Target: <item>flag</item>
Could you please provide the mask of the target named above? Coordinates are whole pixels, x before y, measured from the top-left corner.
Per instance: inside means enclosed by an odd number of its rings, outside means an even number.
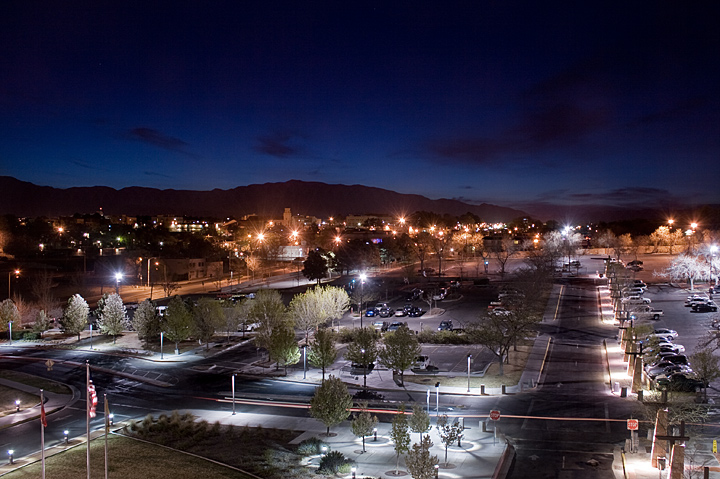
[[[88,394],[87,399],[90,404],[90,406],[88,410],[88,414],[90,418],[94,418],[96,415],[96,407],[98,403],[97,395],[94,384],[93,385],[91,375],[88,380]]]
[[[40,414],[41,423],[45,428],[47,427],[47,423],[45,410],[44,407],[44,403],[41,403],[41,416]]]

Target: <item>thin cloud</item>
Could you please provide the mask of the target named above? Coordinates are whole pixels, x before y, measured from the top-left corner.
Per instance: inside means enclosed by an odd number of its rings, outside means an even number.
[[[298,135],[286,132],[277,132],[270,135],[261,136],[257,138],[257,142],[253,149],[258,152],[278,158],[287,158],[299,155],[301,153],[301,149],[290,144],[293,139]]]
[[[137,127],[129,130],[128,134],[131,139],[170,151],[181,153],[188,156],[194,157],[197,156],[187,151],[189,144],[182,140],[165,134],[155,129],[144,127]]]
[[[167,175],[162,173],[151,171],[143,171],[143,174],[147,176],[159,177],[166,178],[173,178],[169,175]]]

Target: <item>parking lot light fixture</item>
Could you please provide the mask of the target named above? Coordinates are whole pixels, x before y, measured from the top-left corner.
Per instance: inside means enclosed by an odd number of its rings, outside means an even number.
[[[374,429],[373,427],[374,438],[373,442],[377,441],[377,427],[375,427]]]
[[[19,412],[20,408],[20,404],[21,402],[18,398],[15,402],[16,408],[16,412]]]
[[[470,393],[470,382],[471,364],[472,354],[468,354],[467,357],[467,392]]]
[[[359,310],[360,316],[360,327],[362,330],[363,326],[363,305],[364,287],[364,283],[366,279],[366,274],[362,273],[360,276],[361,289],[360,300]]]
[[[436,416],[439,416],[439,392],[440,382],[436,382],[435,386],[436,392]]]
[[[64,435],[64,439],[65,445],[68,445],[69,441],[69,430],[65,430],[63,431]]]
[[[9,451],[8,449],[9,463],[10,465],[14,464],[14,450],[10,449]]]
[[[116,288],[116,294],[119,294],[119,284],[123,277],[123,275],[121,272],[117,272],[116,274],[115,272]]]

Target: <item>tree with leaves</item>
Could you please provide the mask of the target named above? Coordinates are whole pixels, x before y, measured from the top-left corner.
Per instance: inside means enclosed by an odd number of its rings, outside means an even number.
[[[345,358],[355,364],[364,365],[364,387],[367,387],[366,384],[367,371],[370,365],[374,363],[378,354],[378,348],[377,333],[373,328],[366,327],[358,329],[353,340],[346,349]]]
[[[214,299],[204,297],[199,299],[197,303],[193,308],[194,330],[194,335],[199,339],[205,342],[206,346],[206,350],[209,350],[209,342],[218,330],[222,328],[225,322],[225,316],[222,309],[222,304],[218,301]]]
[[[413,479],[431,479],[435,477],[435,467],[439,461],[437,456],[431,455],[429,451],[433,444],[429,434],[421,438],[421,442],[413,445],[406,458],[406,465]]]
[[[394,444],[394,448],[396,453],[396,476],[399,472],[399,461],[400,455],[407,453],[411,442],[408,426],[407,416],[405,414],[405,405],[401,404],[396,415],[394,417],[391,424],[390,436]]]
[[[247,302],[247,309],[246,316],[249,322],[258,323],[257,334],[255,340],[257,346],[269,349],[271,342],[271,336],[272,332],[275,328],[282,327],[288,320],[287,310],[278,291],[267,289],[262,289],[256,293],[255,299]]]
[[[117,336],[121,335],[123,331],[127,329],[128,325],[128,319],[126,309],[119,294],[111,293],[102,296],[98,303],[98,325],[101,332],[113,338],[113,343],[115,343]]]
[[[270,336],[270,341],[268,349],[270,358],[276,361],[276,370],[282,365],[285,369],[285,374],[287,374],[287,365],[295,364],[299,361],[301,356],[296,338],[294,329],[286,323],[273,329]]]
[[[427,410],[422,404],[415,403],[412,408],[412,414],[409,419],[409,428],[414,432],[419,433],[421,443],[423,439],[423,433],[428,432],[431,428],[431,420]]]
[[[379,362],[392,371],[399,371],[400,375],[400,385],[404,387],[404,371],[412,366],[416,357],[422,353],[422,349],[416,336],[409,329],[407,325],[403,325],[395,331],[386,333],[383,341],[384,347],[379,350]]]
[[[161,330],[160,317],[157,313],[156,305],[147,299],[140,303],[135,311],[132,322],[133,327],[138,334],[138,338],[145,341],[147,347],[148,342],[158,337]]]
[[[362,440],[362,452],[365,453],[365,437],[371,434],[376,426],[377,426],[378,420],[377,416],[371,415],[367,410],[368,406],[368,402],[364,402],[359,405],[361,411],[355,414],[351,424],[353,433],[356,437],[360,437]]]
[[[322,369],[322,380],[325,380],[325,370],[334,363],[337,358],[337,350],[335,344],[335,334],[331,329],[321,328],[316,334],[310,345],[308,353],[308,359],[312,365]]]
[[[305,338],[305,343],[307,344],[310,330],[316,329],[323,321],[322,303],[321,303],[318,290],[308,289],[307,291],[295,295],[289,305],[289,314],[295,321],[296,326],[304,332]]]
[[[329,320],[333,321],[342,318],[345,313],[350,307],[350,298],[345,290],[342,288],[334,286],[325,286],[314,289],[319,292],[319,299],[322,305],[322,321],[323,323]]]
[[[246,326],[242,323],[245,316],[243,302],[234,303],[226,302],[225,308],[223,306],[224,321],[224,325],[226,332],[228,342],[230,339],[230,333],[237,331],[240,325],[243,324],[242,333],[244,338]]]
[[[438,418],[436,428],[445,447],[445,463],[447,466],[447,455],[448,447],[460,438],[462,437],[463,427],[456,418],[451,422],[446,414],[444,414]]]
[[[52,328],[52,322],[44,310],[38,310],[32,327],[33,332],[39,333],[42,337],[43,333]]]
[[[705,348],[701,349],[697,349],[695,353],[690,356],[690,360],[698,379],[704,383],[704,395],[706,401],[707,399],[707,390],[710,383],[720,377],[720,357],[714,354],[713,350],[709,348]]]
[[[330,375],[320,386],[315,389],[315,394],[311,399],[309,412],[312,417],[319,420],[325,424],[327,428],[326,436],[330,436],[330,427],[339,424],[348,417],[349,410],[352,406],[352,397],[349,393],[345,384],[337,377]]]
[[[10,298],[0,302],[0,323],[6,331],[9,327],[8,325],[11,321],[13,324],[17,324],[20,322],[21,316],[17,307],[14,302]]]
[[[317,284],[320,285],[320,281],[327,276],[328,270],[327,259],[324,253],[321,249],[317,248],[316,249],[309,251],[307,259],[303,263],[303,268],[302,273],[309,281],[317,281]]]
[[[69,298],[69,299],[62,318],[61,319],[61,325],[65,332],[72,334],[77,334],[79,341],[80,337],[80,333],[86,328],[88,324],[89,308],[87,303],[84,298],[78,294],[76,294]]]
[[[164,334],[169,340],[175,343],[175,353],[179,355],[179,343],[190,338],[192,332],[193,322],[193,315],[183,300],[179,296],[175,296],[169,301],[164,317]]]

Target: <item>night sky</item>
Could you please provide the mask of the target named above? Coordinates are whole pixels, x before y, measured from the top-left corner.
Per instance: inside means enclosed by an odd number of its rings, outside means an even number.
[[[294,179],[374,186],[401,192],[511,206],[537,214],[553,205],[681,206],[720,202],[720,7],[718,2],[556,2],[474,1],[470,2],[312,1],[47,1],[17,0],[0,5],[0,174],[39,184],[60,187],[105,185],[204,190]]]

